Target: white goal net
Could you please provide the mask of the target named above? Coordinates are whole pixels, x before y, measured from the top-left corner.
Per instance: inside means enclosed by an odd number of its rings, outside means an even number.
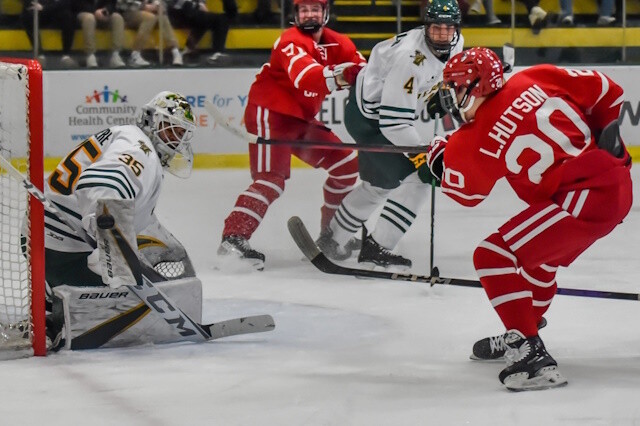
[[[0,165],[0,359],[13,358],[32,355],[44,355],[44,331],[43,232],[41,224],[43,217],[41,206],[31,199],[22,182],[12,176]],[[3,59],[0,63],[0,155],[18,169],[24,177],[38,187],[42,189],[42,89],[41,70],[38,62],[22,60],[18,63],[10,63],[11,59]]]

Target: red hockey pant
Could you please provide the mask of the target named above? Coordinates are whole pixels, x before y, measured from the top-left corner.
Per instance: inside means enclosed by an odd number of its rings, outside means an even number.
[[[507,222],[478,246],[474,254],[474,264],[481,282],[493,306],[507,329],[517,329],[527,337],[537,335],[537,323],[548,308],[556,292],[556,271],[559,266],[567,266],[596,241],[611,232],[629,212],[632,202],[632,185],[628,167],[618,167],[604,173],[596,179],[591,179],[588,186],[570,185],[571,189],[560,189],[550,200],[533,204]]]
[[[223,236],[239,235],[249,239],[261,222],[269,206],[283,193],[286,180],[290,178],[291,154],[313,167],[327,170],[329,174],[323,186],[324,203],[321,209],[321,228],[327,226],[344,197],[353,189],[358,175],[357,155],[355,151],[347,150],[298,148],[260,144],[249,144],[251,174],[253,182],[245,191],[240,194],[230,215],[226,218]],[[281,140],[330,142],[338,144],[342,143],[338,137],[320,122],[316,120],[308,122],[298,118],[277,113],[253,104],[248,104],[244,116],[246,129],[251,133],[267,139]]]

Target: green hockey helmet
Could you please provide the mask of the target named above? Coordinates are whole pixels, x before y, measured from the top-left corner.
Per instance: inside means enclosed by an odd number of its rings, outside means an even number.
[[[460,36],[461,14],[459,6],[456,0],[429,0],[425,9],[424,19],[425,23],[425,37],[427,44],[433,51],[437,55],[443,57],[448,56],[451,50],[457,43]],[[433,41],[429,35],[429,27],[434,24],[439,24],[450,25],[455,28],[455,32],[451,40],[443,41]]]

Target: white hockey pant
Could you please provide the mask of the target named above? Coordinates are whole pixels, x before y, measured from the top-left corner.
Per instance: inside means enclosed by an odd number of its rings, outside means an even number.
[[[367,182],[363,182],[350,193],[343,201],[331,222],[330,226],[333,232],[333,237],[340,245],[344,245],[383,203],[384,204],[372,235],[375,241],[388,250],[393,249],[415,220],[418,211],[423,205],[427,199],[429,186],[421,181],[416,172],[409,175],[396,189],[386,189],[374,187]]]

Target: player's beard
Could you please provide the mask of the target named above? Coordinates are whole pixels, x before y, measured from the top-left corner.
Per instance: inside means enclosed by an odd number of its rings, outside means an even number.
[[[316,19],[309,19],[305,21],[300,23],[298,27],[299,27],[301,31],[306,32],[304,33],[312,34],[318,31],[319,31],[322,26],[321,22]]]

